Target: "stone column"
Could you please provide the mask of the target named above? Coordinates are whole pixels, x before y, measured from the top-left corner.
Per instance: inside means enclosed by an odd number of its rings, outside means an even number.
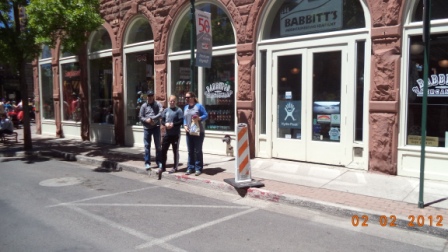
[[[114,69],[113,96],[112,94],[113,102],[114,119],[115,135],[115,140],[116,144],[123,146],[125,145],[125,127],[123,121],[126,123],[128,118],[125,118],[124,113],[125,106],[124,105],[124,98],[123,91],[124,93],[123,82],[123,67],[122,52],[120,48],[116,48],[118,49],[113,49],[112,53]]]
[[[250,157],[253,158],[255,157],[255,86],[255,59],[253,45],[254,44],[251,43],[247,44],[241,44],[237,45],[238,73],[237,72],[238,80],[238,89],[236,102],[237,114],[237,123],[244,123],[248,125],[248,132],[250,147]]]
[[[397,173],[397,165],[399,114],[399,105],[400,99],[399,95],[400,83],[401,49],[402,25],[400,24],[402,12],[402,0],[383,1],[369,0],[372,20],[372,45],[369,114],[369,170],[372,171],[396,175]]]

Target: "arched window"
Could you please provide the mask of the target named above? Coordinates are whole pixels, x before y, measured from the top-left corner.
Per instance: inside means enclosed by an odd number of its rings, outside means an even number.
[[[263,34],[263,39],[272,39],[284,37],[303,35],[323,32],[361,28],[365,27],[364,13],[361,5],[358,0],[321,0],[313,1],[291,0],[285,0],[283,1],[277,1],[273,6],[266,20],[272,20],[272,23],[266,25]]]
[[[152,30],[150,24],[146,18],[142,16],[138,16],[130,23],[124,39],[125,43],[124,49],[125,59],[125,79],[126,111],[127,120],[126,124],[129,126],[134,125],[140,125],[138,115],[141,103],[146,102],[145,95],[148,90],[154,90],[154,43]],[[127,144],[132,144],[131,142]]]
[[[434,20],[443,19],[447,19],[448,17],[448,5],[446,0],[432,0],[431,3],[431,19]],[[423,1],[420,0],[418,4],[416,6],[414,10],[414,15],[412,15],[412,22],[413,22],[423,21]]]
[[[45,59],[50,58],[52,57],[51,50],[47,45],[45,45],[42,47],[41,58],[41,59]]]
[[[202,3],[195,6],[198,10],[210,13],[213,52],[210,68],[196,67],[197,85],[194,90],[200,102],[204,105],[209,114],[209,119],[205,123],[205,130],[222,131],[234,131],[235,127],[235,94],[236,90],[235,65],[235,55],[236,51],[235,40],[235,34],[231,20],[225,9],[220,6],[209,3]],[[170,62],[170,75],[171,94],[176,94],[178,98],[178,104],[183,110],[185,103],[185,93],[192,90],[191,76],[190,71],[190,36],[191,26],[189,9],[185,9],[181,17],[177,21],[170,40],[172,41],[171,52],[177,52]]]
[[[227,14],[219,7],[215,5],[211,4],[201,4],[196,6],[196,10],[197,9],[211,13],[211,22],[213,37],[213,45],[214,47],[226,45],[231,45],[235,43],[235,39],[234,34],[233,27]],[[190,49],[190,37],[191,25],[189,12],[180,19],[179,26],[173,37],[173,46],[172,51],[181,51]]]
[[[91,115],[92,123],[97,124],[114,124],[113,115],[112,86],[113,80],[112,47],[111,40],[108,33],[105,28],[101,26],[100,28],[91,35],[89,55],[89,65],[90,73],[89,78],[91,105]]]
[[[36,106],[42,106],[36,108],[42,111],[41,116],[42,120],[54,120],[55,118],[54,112],[53,89],[53,75],[51,61],[52,54],[51,53],[51,48],[46,45],[43,45],[41,55],[39,61],[39,77],[40,95],[39,104],[36,104]],[[45,125],[43,125],[44,130],[45,132]]]
[[[150,24],[149,23],[145,18],[141,17],[139,17],[134,20],[130,25],[128,29],[127,35],[125,37],[125,43],[123,44],[127,45],[153,40],[153,35]]]
[[[91,43],[90,52],[96,52],[104,50],[111,49],[112,47],[111,39],[110,39],[109,35],[104,27],[101,27],[101,28],[94,32],[91,38]]]

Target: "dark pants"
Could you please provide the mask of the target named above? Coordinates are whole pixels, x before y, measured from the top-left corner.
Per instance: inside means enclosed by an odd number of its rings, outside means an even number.
[[[0,129],[0,136],[3,136],[3,134],[11,134],[14,132],[8,129]]]
[[[179,135],[166,135],[163,137],[162,144],[162,170],[166,170],[167,153],[170,146],[171,144],[174,156],[174,168],[177,169],[178,167],[178,163],[179,159],[178,154],[179,154],[178,150],[179,146]]]
[[[156,153],[156,162],[157,166],[161,165],[160,154],[161,149],[160,142],[160,127],[154,127],[156,128],[148,129],[144,129],[144,138],[145,154],[144,156],[145,164],[151,164],[151,138],[155,139],[154,140],[155,147]]]
[[[201,131],[200,136],[193,136],[188,133],[186,134],[188,151],[188,163],[187,170],[193,171],[193,170],[202,172],[203,166],[203,150],[202,152],[203,143],[205,135],[203,131],[202,133]]]

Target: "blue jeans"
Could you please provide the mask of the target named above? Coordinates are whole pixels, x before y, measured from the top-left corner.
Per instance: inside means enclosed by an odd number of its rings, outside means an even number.
[[[153,137],[156,151],[156,162],[157,166],[161,166],[161,153],[160,132],[160,127],[154,127],[156,128],[148,129],[144,129],[144,138],[145,154],[144,158],[145,162],[145,164],[151,164],[151,137]]]
[[[188,150],[188,163],[187,170],[193,171],[193,170],[202,172],[203,166],[203,150],[202,152],[203,143],[205,135],[203,131],[202,133],[201,131],[200,136],[192,136],[188,133],[186,134],[186,138]]]

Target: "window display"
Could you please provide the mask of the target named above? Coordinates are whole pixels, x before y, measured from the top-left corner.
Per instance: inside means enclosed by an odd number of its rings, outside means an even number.
[[[62,90],[63,116],[63,120],[68,121],[75,121],[77,122],[81,120],[80,109],[79,95],[80,85],[80,71],[78,63],[70,63],[61,65],[62,71],[62,85],[61,92]]]
[[[177,106],[183,110],[186,104],[185,97],[186,92],[190,91],[191,87],[190,74],[190,60],[182,60],[178,61],[172,61],[172,70],[173,74],[173,78],[171,86],[171,93],[176,95],[178,98],[178,102]]]
[[[427,146],[442,147],[448,147],[445,139],[448,134],[448,38],[448,34],[435,34],[431,35],[429,71],[428,81],[427,106],[427,121],[426,126]],[[407,91],[408,95],[407,126],[407,138],[406,140],[408,145],[421,145],[422,102],[424,81],[423,78],[423,66],[424,62],[422,36],[414,36],[410,38],[409,70],[408,87]]]
[[[126,58],[127,70],[127,117],[127,125],[138,125],[140,124],[138,116],[140,110],[140,106],[146,101],[146,91],[150,90],[154,90],[154,69],[153,64],[154,60],[153,51],[151,50],[149,51],[127,54]]]
[[[97,123],[114,124],[114,116],[112,96],[112,57],[107,57],[105,58],[96,59],[90,61],[90,72],[91,94],[91,104],[92,110],[91,115],[92,123]]]
[[[205,81],[204,100],[203,104],[204,104],[209,115],[209,118],[206,124],[205,128],[209,130],[230,131],[234,131],[235,127],[235,121],[234,110],[235,106],[234,97],[235,88],[234,79],[235,68],[233,55],[223,56],[213,57],[212,62],[212,68],[205,68],[205,75],[204,79]]]
[[[312,137],[313,141],[332,141],[339,142],[341,133],[340,119],[341,115],[341,54],[340,50],[335,52],[313,53],[313,114]],[[325,61],[325,65],[321,63]]]
[[[41,94],[42,113],[42,117],[44,120],[47,119],[54,120],[55,118],[54,112],[53,89],[53,77],[51,63],[47,63],[49,64],[44,64],[40,66],[41,70],[40,77],[41,75],[41,88],[42,96]]]

